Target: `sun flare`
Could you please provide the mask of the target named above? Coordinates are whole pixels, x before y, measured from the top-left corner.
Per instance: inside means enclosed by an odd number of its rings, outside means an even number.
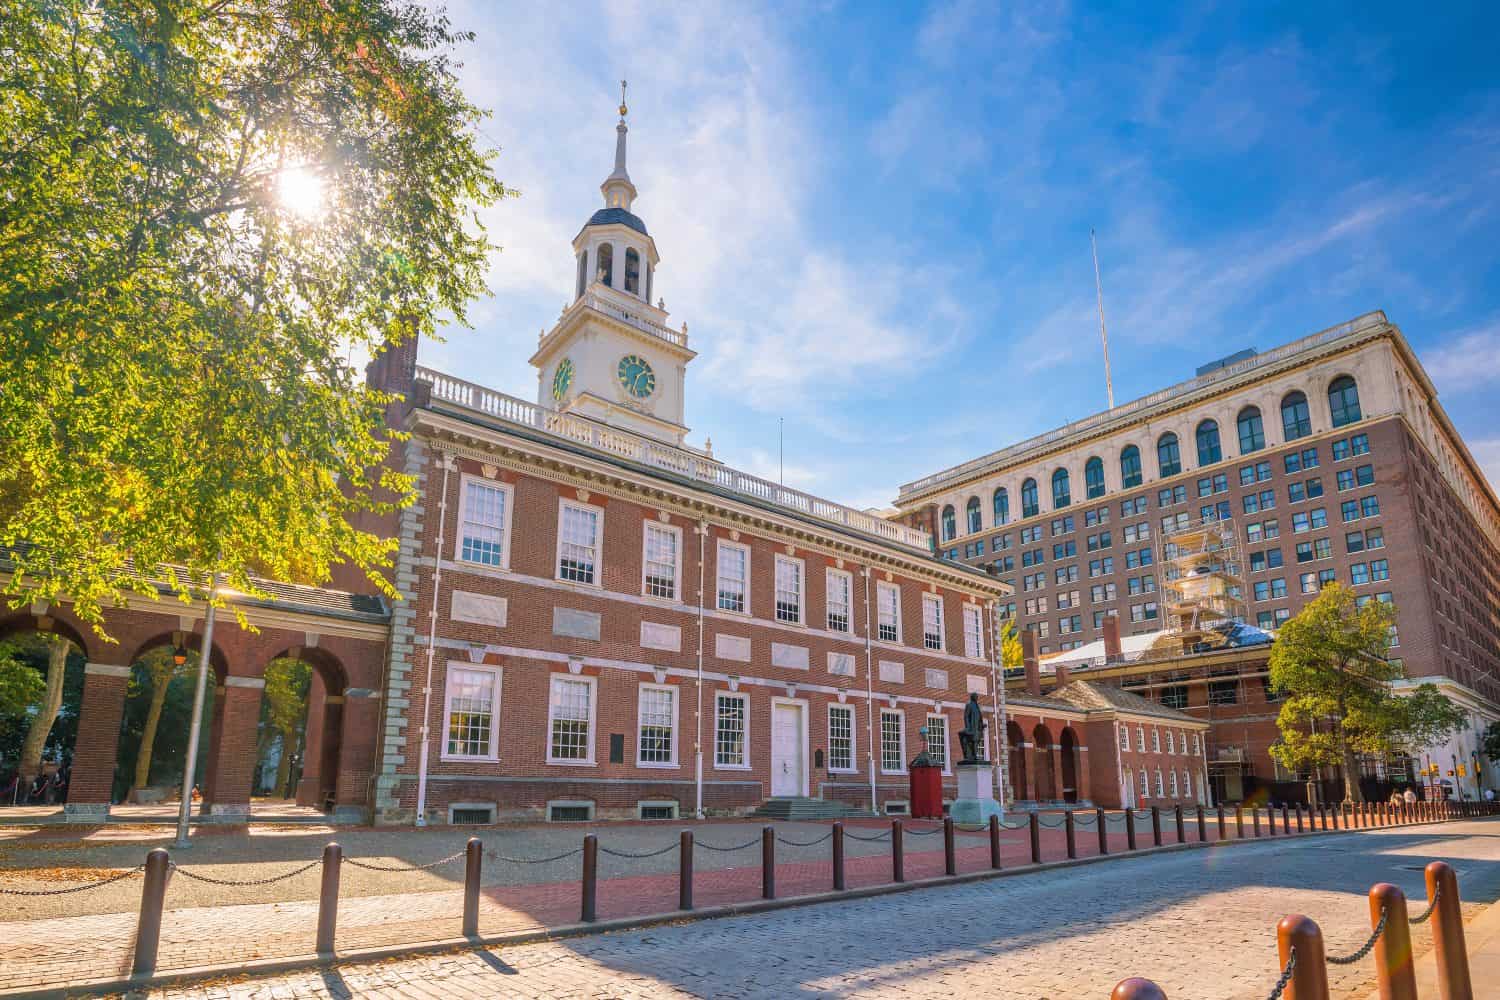
[[[302,167],[292,167],[281,171],[278,180],[278,198],[282,205],[295,216],[305,221],[313,221],[321,217],[326,211],[324,182],[315,172]]]

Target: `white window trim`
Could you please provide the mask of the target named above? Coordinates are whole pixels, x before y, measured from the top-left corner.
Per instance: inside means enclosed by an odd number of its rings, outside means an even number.
[[[458,508],[452,554],[453,561],[465,566],[478,566],[493,570],[497,569],[510,570],[512,539],[512,525],[514,506],[514,489],[510,484],[467,473],[461,473],[459,479]],[[505,510],[502,528],[503,538],[500,564],[496,566],[486,563],[467,560],[462,557],[463,543],[463,527],[466,519],[468,485],[472,482],[505,493]]]
[[[1120,749],[1128,752],[1130,748],[1129,730],[1127,726],[1122,725],[1118,727],[1119,731],[1119,741]]]
[[[1161,731],[1159,727],[1153,727],[1152,734],[1152,752],[1159,755],[1162,751]]]
[[[943,762],[942,773],[946,775],[952,773],[952,759],[950,741],[950,734],[951,724],[947,716],[940,712],[929,712],[924,721],[928,723],[935,719],[943,720],[943,739],[942,743],[943,755]]]
[[[1157,768],[1155,773],[1156,793],[1156,798],[1165,798],[1165,789],[1163,773],[1161,769]]]
[[[829,756],[829,765],[827,769],[830,773],[858,773],[857,740],[857,713],[852,705],[833,702],[829,702],[827,706],[826,730]],[[849,712],[850,722],[850,752],[849,756],[850,764],[848,768],[836,768],[831,766],[831,757],[832,735],[831,717],[835,709]]]
[[[930,651],[941,652],[946,652],[946,629],[944,601],[942,595],[923,593],[922,598],[923,618],[922,622],[923,648]],[[927,610],[929,606],[935,606],[936,610],[937,646],[928,646],[927,639],[928,633]]]
[[[805,560],[777,553],[773,562],[771,620],[780,625],[806,628],[808,626],[806,610],[807,598],[807,581]],[[783,563],[795,564],[798,568],[799,587],[798,592],[798,621],[793,622],[786,621],[776,616],[776,606],[779,598],[776,569]]]
[[[985,643],[982,608],[971,605],[964,605],[962,609],[964,640],[964,652],[967,657],[977,660],[983,660]],[[977,643],[977,651],[971,650],[970,641],[972,637]],[[970,625],[972,620],[976,626],[971,632]]]
[[[568,585],[598,590],[603,589],[604,566],[605,512],[603,507],[564,498],[559,498],[556,530],[557,534],[553,565],[555,581]],[[566,579],[562,575],[562,546],[564,542],[564,511],[570,507],[580,510],[594,512],[597,516],[594,561],[594,579],[592,583]]]
[[[1142,801],[1151,797],[1150,790],[1149,775],[1145,768],[1139,768],[1140,788],[1140,797]]]
[[[715,570],[715,586],[713,606],[718,613],[744,617],[752,617],[752,572],[751,549],[749,545],[720,538],[717,543]],[[721,580],[722,552],[726,549],[735,549],[743,552],[745,564],[744,595],[744,611],[736,611],[719,606],[718,596],[719,592],[719,584]]]
[[[907,774],[906,759],[907,761],[906,744],[905,713],[903,709],[880,708],[879,713],[877,735],[878,740],[877,755],[880,773],[890,775]],[[884,731],[884,720],[887,715],[894,715],[900,718],[900,755],[901,766],[895,770],[886,769],[883,753],[884,747],[883,735]]]
[[[675,769],[680,767],[680,701],[678,685],[643,682],[638,685],[637,705],[636,766],[649,769]],[[642,695],[648,690],[669,692],[671,699],[671,760],[667,762],[649,762],[641,760],[641,740],[643,728],[642,715]]]
[[[854,635],[854,598],[853,576],[851,572],[830,567],[825,570],[825,623],[826,630],[838,635]],[[830,602],[827,598],[833,589],[828,583],[836,578],[844,581],[848,598],[848,628],[842,631],[834,628],[829,620],[830,610]]]
[[[674,525],[646,520],[642,528],[642,555],[640,589],[641,595],[651,601],[674,605],[683,603],[683,546],[684,538],[682,528]],[[652,530],[666,531],[676,536],[676,542],[674,546],[674,596],[667,598],[651,594],[647,582],[647,573],[648,563],[647,556],[649,535]]]
[[[482,762],[494,763],[499,761],[498,742],[500,715],[502,701],[503,667],[451,660],[447,662],[444,679],[444,710],[441,733],[441,745],[440,760]],[[448,732],[452,711],[451,702],[453,686],[447,682],[454,668],[477,672],[486,672],[494,674],[494,702],[491,714],[490,737],[491,755],[452,754],[448,752]]]
[[[557,672],[551,672],[548,678],[548,706],[545,739],[545,760],[549,765],[594,767],[597,763],[597,741],[598,677]],[[554,707],[551,693],[553,682],[558,679],[588,683],[590,688],[589,705],[589,726],[587,746],[587,758],[580,760],[554,758],[552,751],[552,727],[554,720]]]
[[[1145,732],[1143,726],[1138,724],[1136,728],[1137,741],[1136,739],[1137,752],[1146,752]]]
[[[733,692],[725,690],[715,690],[714,695],[712,725],[713,750],[712,754],[714,770],[748,771],[752,769],[751,750],[751,727],[750,700],[747,692]],[[744,762],[740,764],[721,764],[718,759],[718,703],[721,698],[741,699],[743,705],[744,727]]]
[[[876,634],[873,638],[877,641],[897,645],[903,645],[903,613],[900,586],[894,582],[877,582],[876,589]],[[886,592],[891,592],[895,594],[894,610],[894,623],[896,636],[893,643],[879,638],[880,615],[882,607],[881,595]]]

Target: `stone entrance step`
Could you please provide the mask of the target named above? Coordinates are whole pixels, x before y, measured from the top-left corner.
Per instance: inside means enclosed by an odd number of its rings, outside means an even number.
[[[867,817],[873,814],[865,810],[857,809],[840,802],[806,797],[778,797],[767,800],[750,815],[755,818],[789,821],[811,821],[858,817]]]

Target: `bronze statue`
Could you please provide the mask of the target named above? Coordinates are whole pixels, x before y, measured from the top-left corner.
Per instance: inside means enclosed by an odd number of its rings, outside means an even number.
[[[978,698],[978,694],[971,692],[964,713],[964,729],[960,731],[959,736],[962,758],[961,763],[981,762],[980,749],[983,745],[983,735],[986,725]]]

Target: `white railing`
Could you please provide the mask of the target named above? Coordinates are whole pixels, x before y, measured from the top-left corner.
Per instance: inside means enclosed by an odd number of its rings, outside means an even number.
[[[1123,421],[1145,410],[1188,393],[1198,392],[1245,373],[1276,364],[1294,355],[1385,324],[1387,320],[1384,312],[1376,311],[1194,378],[1033,437],[1018,443],[901,486],[899,492],[898,503],[947,483],[963,480],[973,475],[1017,459],[1026,454],[1061,440],[1118,421]]]
[[[931,551],[928,533],[727,467],[711,458],[577,415],[560,413],[420,365],[416,370],[416,380],[429,384],[432,398],[530,428],[733,493],[778,506],[922,551]]]
[[[538,344],[545,344],[548,338],[573,314],[582,309],[591,309],[631,326],[642,332],[680,348],[688,348],[688,338],[686,327],[675,330],[653,319],[640,308],[646,304],[635,299],[627,293],[619,293],[597,283],[588,288],[583,295],[568,307],[552,330],[542,334]]]

